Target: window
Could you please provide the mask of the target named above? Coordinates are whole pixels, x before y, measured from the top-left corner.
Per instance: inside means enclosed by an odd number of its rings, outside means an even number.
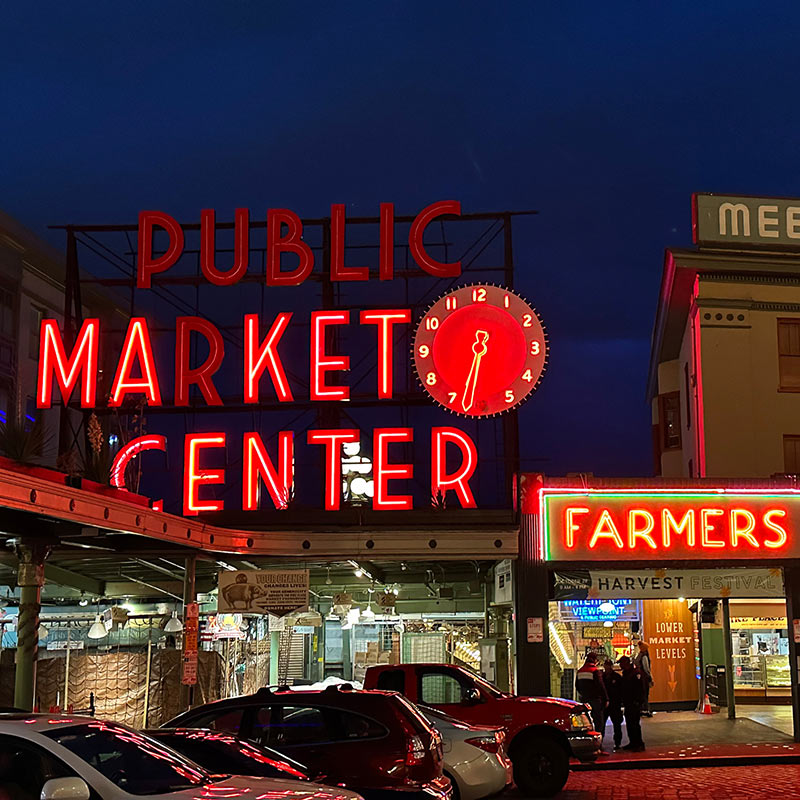
[[[422,674],[420,695],[422,704],[438,705],[443,704],[460,704],[467,686],[451,674],[432,672],[426,672]]]
[[[796,319],[777,319],[778,333],[778,355],[779,377],[779,391],[800,391],[800,318]]]
[[[380,690],[395,691],[402,693],[405,691],[405,674],[403,670],[383,670],[379,675],[376,688]]]
[[[787,474],[800,474],[800,435],[783,435],[784,464],[784,472]]]
[[[338,732],[337,739],[349,740],[359,740],[377,738],[387,735],[388,731],[384,726],[377,722],[361,715],[349,712],[339,711],[333,713],[338,719]]]
[[[53,778],[74,777],[75,773],[62,762],[37,746],[15,736],[0,736],[0,797],[22,800],[38,800],[45,782]]]
[[[44,309],[31,304],[29,312],[29,339],[28,354],[29,358],[38,360],[39,356],[39,346],[41,323],[45,315]]]
[[[688,363],[684,363],[684,380],[685,402],[686,424],[687,431],[691,426],[691,388]]]
[[[0,288],[0,334],[9,338],[13,338],[15,331],[15,321],[14,298],[13,293],[4,288]]]
[[[25,417],[23,421],[24,429],[26,432],[30,432],[36,424],[39,417],[39,411],[36,406],[36,400],[32,397],[27,397],[25,407]]]
[[[262,718],[261,724],[265,734],[261,740],[263,744],[273,747],[280,751],[284,747],[313,744],[334,740],[324,709],[315,707],[271,706],[269,714],[269,722],[265,726]]]
[[[663,450],[676,449],[681,447],[680,412],[680,392],[672,392],[659,396],[660,419]]]
[[[238,733],[241,727],[243,712],[243,708],[236,708],[232,709],[219,710],[189,719],[188,724],[196,728],[205,728],[211,730]]]

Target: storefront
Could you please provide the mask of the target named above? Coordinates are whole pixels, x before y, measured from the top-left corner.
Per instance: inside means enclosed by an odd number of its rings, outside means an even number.
[[[590,651],[615,662],[621,655],[637,656],[643,641],[652,663],[653,684],[649,699],[654,711],[701,708],[707,694],[712,705],[734,712],[737,706],[792,704],[797,727],[797,660],[800,631],[796,559],[800,556],[800,493],[790,483],[703,481],[672,483],[661,480],[579,482],[522,475],[523,538],[521,572],[538,576],[541,588],[534,597],[520,598],[518,612],[525,616],[523,630],[539,627],[534,610],[546,620],[541,643],[527,638],[518,645],[520,674],[527,666],[550,693],[574,697],[574,674]]]

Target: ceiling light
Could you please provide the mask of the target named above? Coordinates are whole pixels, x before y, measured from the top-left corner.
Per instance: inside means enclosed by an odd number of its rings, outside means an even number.
[[[87,635],[91,639],[101,639],[106,637],[108,633],[101,619],[100,614],[97,614],[94,622],[90,628]]]
[[[400,595],[399,594],[399,587],[395,587],[392,589],[392,593],[396,596]]]
[[[180,633],[183,629],[183,625],[181,621],[177,616],[177,612],[173,610],[171,618],[167,622],[164,628],[164,633]]]
[[[608,628],[613,627],[613,622],[608,620],[603,623],[603,626]]]
[[[88,606],[89,602],[89,600],[85,598],[81,598],[79,601],[78,605],[82,607],[84,607]]]
[[[361,615],[362,621],[371,622],[375,620],[375,615],[369,604],[368,606]]]
[[[326,585],[331,585],[332,581],[330,575],[330,568],[327,569],[327,573],[326,582],[325,580]]]
[[[357,568],[354,572],[355,577],[359,578],[363,577],[363,570],[359,568]]]

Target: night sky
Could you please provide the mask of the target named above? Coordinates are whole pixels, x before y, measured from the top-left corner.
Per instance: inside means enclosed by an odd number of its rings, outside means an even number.
[[[690,195],[694,191],[800,196],[800,105],[797,101],[799,9],[796,3],[710,2],[706,3],[380,2],[6,3],[0,33],[0,207],[61,249],[64,239],[47,224],[135,222],[139,209],[156,207],[184,220],[198,220],[200,208],[216,208],[219,219],[232,219],[234,207],[250,207],[258,217],[269,207],[289,207],[303,216],[327,216],[331,202],[346,202],[349,214],[375,215],[380,201],[394,201],[398,213],[414,213],[437,199],[459,199],[464,211],[538,209],[540,216],[523,219],[514,230],[518,288],[537,306],[549,328],[552,361],[541,387],[521,412],[524,467],[560,474],[580,470],[602,475],[648,475],[652,468],[649,410],[644,398],[649,345],[665,246],[690,242]]]

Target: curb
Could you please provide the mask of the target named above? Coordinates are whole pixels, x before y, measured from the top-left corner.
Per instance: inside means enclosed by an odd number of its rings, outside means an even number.
[[[634,770],[639,769],[664,769],[706,767],[715,767],[780,764],[800,764],[800,753],[793,754],[783,754],[712,756],[673,758],[636,759],[636,760],[582,763],[570,764],[570,769],[577,772],[590,771]]]

